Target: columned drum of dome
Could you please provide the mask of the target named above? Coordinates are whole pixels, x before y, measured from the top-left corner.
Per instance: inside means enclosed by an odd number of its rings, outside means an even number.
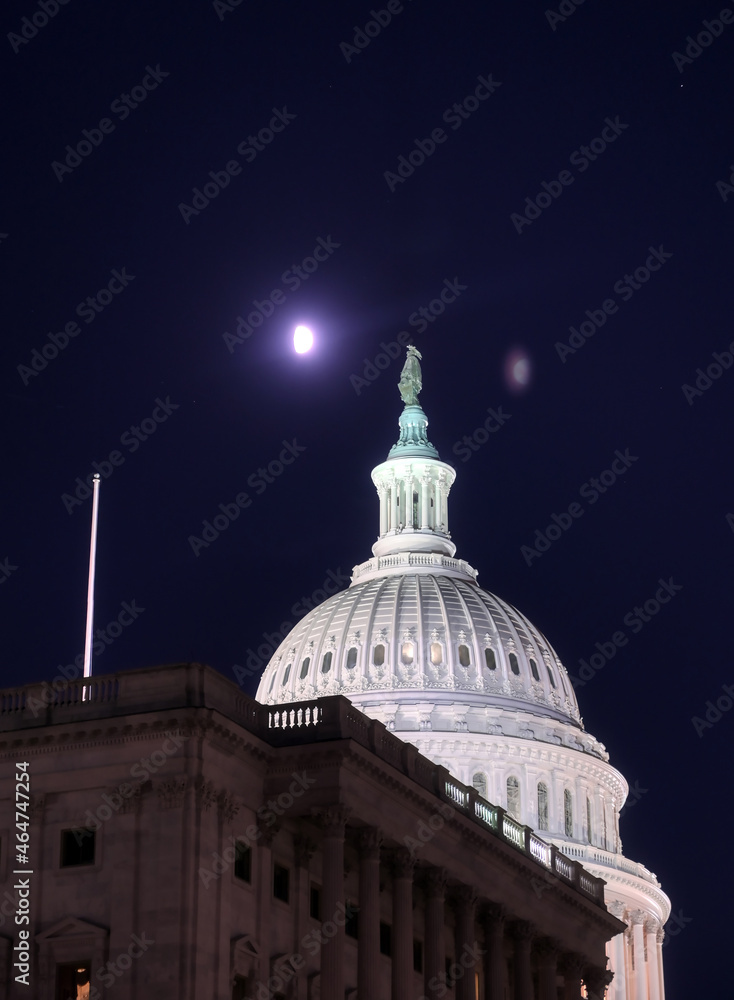
[[[456,556],[448,521],[448,497],[457,475],[427,439],[428,420],[417,400],[422,387],[421,355],[410,347],[399,386],[404,405],[399,421],[399,438],[384,461],[371,472],[379,502],[379,532],[372,557],[354,568],[350,587],[312,610],[285,638],[264,671],[257,693],[258,701],[280,705],[332,694],[344,694],[361,711],[379,721],[488,800],[512,813],[518,821],[538,829],[560,850],[606,880],[605,897],[610,910],[630,925],[629,931],[610,942],[608,955],[615,977],[607,995],[613,1000],[663,1000],[661,946],[670,904],[654,874],[623,856],[618,819],[629,790],[625,779],[610,763],[605,747],[585,730],[568,673],[548,640],[521,612],[477,585],[477,571]]]

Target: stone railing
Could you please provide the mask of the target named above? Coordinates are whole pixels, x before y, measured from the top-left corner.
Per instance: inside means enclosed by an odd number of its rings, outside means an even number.
[[[406,551],[372,558],[354,567],[352,573],[352,581],[355,582],[364,577],[393,568],[404,570],[411,567],[419,568],[434,567],[451,571],[476,581],[477,571],[464,560],[457,559],[438,553]]]
[[[622,855],[589,845],[568,844],[564,846],[564,853],[573,859],[578,859],[580,863],[597,864],[607,867],[611,867],[637,877],[659,887],[660,884],[655,874],[650,871],[642,864],[629,860]]]
[[[5,742],[3,735],[40,727],[169,710],[202,709],[218,712],[273,747],[292,746],[335,740],[353,740],[470,819],[603,906],[603,880],[585,871],[578,860],[567,857],[503,810],[482,798],[474,788],[461,783],[442,766],[435,764],[419,753],[416,747],[397,738],[383,724],[362,714],[344,697],[339,695],[276,706],[262,705],[246,695],[223,675],[201,664],[179,664],[74,680],[61,679],[0,691],[0,748]],[[644,878],[640,866],[620,858],[630,870]],[[592,856],[590,848],[586,860],[612,864],[605,858]],[[582,845],[568,845],[568,854],[586,851]]]

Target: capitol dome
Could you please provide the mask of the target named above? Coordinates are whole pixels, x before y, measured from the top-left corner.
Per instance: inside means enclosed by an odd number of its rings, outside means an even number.
[[[469,786],[606,881],[605,896],[609,909],[628,923],[628,932],[611,941],[608,952],[615,979],[609,996],[615,1000],[658,1000],[662,993],[662,928],[670,913],[670,903],[653,872],[623,856],[618,820],[629,791],[626,780],[610,763],[605,747],[585,731],[569,675],[548,640],[521,612],[477,585],[477,571],[456,555],[448,528],[448,495],[457,475],[427,439],[428,419],[417,401],[421,387],[420,354],[410,346],[399,386],[404,405],[397,442],[371,475],[379,497],[379,534],[371,558],[354,568],[350,587],[323,602],[299,622],[283,640],[263,672],[256,696],[261,703],[287,705],[338,693]],[[634,962],[641,953],[656,955],[655,961]]]

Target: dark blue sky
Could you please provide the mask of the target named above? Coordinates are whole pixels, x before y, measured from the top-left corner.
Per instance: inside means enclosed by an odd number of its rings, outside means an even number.
[[[395,0],[378,33],[367,3],[104,3],[69,0],[46,22],[33,0],[8,0],[3,9],[4,173],[0,220],[5,322],[0,357],[5,452],[1,539],[4,685],[51,679],[83,649],[90,505],[73,494],[98,463],[102,471],[96,624],[128,623],[96,659],[95,673],[190,659],[207,661],[228,677],[332,579],[368,557],[377,532],[378,504],[368,475],[397,437],[399,360],[370,380],[381,349],[407,330],[424,356],[424,403],[433,443],[458,472],[449,508],[458,554],[479,569],[479,583],[517,606],[548,636],[573,676],[594,653],[598,667],[577,691],[584,718],[639,795],[621,821],[625,853],[658,873],[683,926],[665,948],[669,1000],[712,994],[723,985],[727,927],[722,904],[733,889],[721,842],[732,818],[729,790],[734,711],[705,728],[693,724],[734,680],[729,654],[734,539],[734,484],[730,473],[732,297],[734,15],[691,2],[620,7],[590,0],[559,21],[540,3],[437,5]],[[533,377],[523,392],[511,391],[504,368],[515,349],[529,357]],[[316,330],[316,349],[304,358],[292,353],[292,329],[301,320]],[[238,516],[206,546],[192,543],[223,507]],[[454,300],[424,324],[419,313],[450,287]],[[568,526],[541,554],[528,553],[558,520]],[[479,432],[491,408],[509,416],[489,435]],[[670,600],[649,614],[661,581],[668,581]],[[242,686],[254,693],[257,671]]]

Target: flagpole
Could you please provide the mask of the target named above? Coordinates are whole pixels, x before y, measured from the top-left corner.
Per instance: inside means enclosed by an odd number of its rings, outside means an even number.
[[[94,591],[98,513],[100,478],[99,474],[95,474],[93,478],[93,501],[89,569],[86,628],[84,662],[84,677],[90,677],[92,670],[92,648],[94,605]]]

